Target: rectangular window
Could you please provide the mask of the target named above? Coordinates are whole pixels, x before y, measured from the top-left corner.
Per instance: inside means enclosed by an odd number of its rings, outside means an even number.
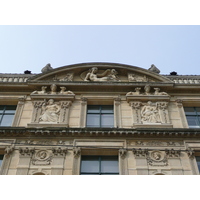
[[[3,160],[4,155],[1,155],[0,153],[0,167],[1,167]]]
[[[81,175],[117,175],[119,174],[118,157],[119,156],[82,156],[81,159]]]
[[[11,126],[12,124],[16,109],[16,106],[7,106],[9,105],[3,106],[1,104],[0,109],[0,126]]]
[[[199,170],[200,173],[200,156],[196,156],[197,165]]]
[[[114,127],[114,115],[113,106],[111,105],[88,105],[87,112],[87,127]]]
[[[184,108],[188,124],[189,127],[192,128],[200,128],[200,107],[186,107]]]

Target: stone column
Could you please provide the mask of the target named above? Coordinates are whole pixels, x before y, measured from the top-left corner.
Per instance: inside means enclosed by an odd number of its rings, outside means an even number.
[[[116,98],[115,100],[114,98],[114,127],[119,128],[123,127],[122,126],[121,117],[121,99],[120,98]]]
[[[183,107],[182,100],[181,99],[177,99],[176,102],[176,106],[177,104],[179,114],[183,128],[188,128],[188,124],[187,121]]]
[[[60,119],[60,121],[59,119],[60,124],[65,124],[66,127],[69,127],[69,110],[72,103],[71,101],[62,101],[60,102],[61,104]]]
[[[16,127],[17,126],[18,126],[20,121],[24,106],[26,98],[26,96],[22,96],[24,97],[20,97],[18,103],[14,119],[12,126]]]
[[[52,168],[51,175],[61,175],[63,174],[64,164],[65,157],[67,153],[68,149],[67,151],[67,148],[62,148],[58,147],[60,148],[52,148],[53,158],[52,164]]]
[[[30,148],[26,147],[27,148],[19,148],[19,152],[20,154],[19,159],[19,163],[17,169],[17,173],[15,174],[20,175],[27,175],[30,167],[30,164],[32,156],[35,151],[35,149],[34,148]]]
[[[87,98],[81,98],[81,102],[80,117],[80,127],[83,128],[86,126],[86,122],[87,108]]]
[[[80,169],[81,155],[81,149],[79,147],[75,147],[73,150],[74,158],[73,163],[73,167],[72,174],[75,175],[79,175],[80,173]]]
[[[130,105],[132,108],[133,122],[133,124],[141,124],[141,107],[142,103],[140,102],[136,102],[132,101],[131,100]]]
[[[127,175],[128,174],[127,167],[128,169],[126,156],[127,154],[127,150],[125,149],[119,149],[119,174],[122,175]]]

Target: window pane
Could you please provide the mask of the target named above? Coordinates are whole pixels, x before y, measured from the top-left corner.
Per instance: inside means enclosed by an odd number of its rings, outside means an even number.
[[[102,157],[101,162],[101,172],[104,173],[119,173],[118,161],[118,157]]]
[[[200,107],[196,107],[196,111],[199,116],[200,114]]]
[[[15,114],[16,106],[6,106],[5,114]]]
[[[113,113],[113,106],[111,105],[105,105],[101,107],[103,108],[102,109],[101,112],[104,113]]]
[[[11,126],[12,125],[13,117],[15,116],[11,115],[4,115],[1,123],[1,126]]]
[[[193,107],[186,107],[184,108],[186,115],[196,115],[196,112]]]
[[[87,117],[87,127],[100,127],[100,115],[92,114],[88,114]]]
[[[196,156],[196,159],[199,171],[200,173],[200,156]]]
[[[196,116],[186,116],[187,118],[188,123],[189,127],[199,127],[199,125],[198,120]]]
[[[87,112],[90,113],[100,113],[100,106],[97,106],[93,105],[95,106],[92,105],[90,106],[88,106],[88,108]]]
[[[114,127],[114,118],[113,114],[102,114],[101,117],[101,127]]]
[[[1,167],[4,155],[0,155],[0,167]]]
[[[81,173],[99,173],[99,159],[98,157],[94,157],[90,156],[92,157],[82,157],[81,166]]]

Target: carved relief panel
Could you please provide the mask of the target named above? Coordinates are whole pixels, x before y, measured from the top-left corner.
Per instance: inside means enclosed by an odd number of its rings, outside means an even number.
[[[51,91],[47,92],[46,90],[47,86],[43,86],[41,91],[35,91],[31,94],[31,98],[33,103],[33,107],[34,107],[33,111],[31,124],[28,124],[28,126],[37,125],[53,124],[57,126],[62,125],[69,126],[69,110],[72,103],[75,97],[74,93],[70,91],[66,91],[66,87],[60,87],[60,91],[58,93],[57,90],[57,86],[53,83],[50,87]]]
[[[144,92],[141,92],[141,88],[135,88],[135,92],[128,92],[126,95],[127,100],[129,104],[132,108],[133,118],[133,126],[139,126],[144,125],[144,126],[148,125],[152,125],[157,126],[164,125],[168,127],[172,127],[171,123],[170,122],[168,110],[168,103],[170,98],[168,94],[165,92],[160,92],[160,88],[154,88],[154,92],[152,94],[151,89],[152,88],[148,85],[147,84],[144,88]]]

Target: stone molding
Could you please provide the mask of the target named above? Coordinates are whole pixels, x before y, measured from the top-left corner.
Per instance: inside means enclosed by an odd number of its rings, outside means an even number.
[[[108,136],[108,137],[112,136],[121,137],[142,137],[146,138],[147,137],[156,138],[160,137],[167,138],[175,138],[180,139],[180,137],[183,138],[191,138],[191,136],[195,138],[200,138],[200,129],[180,128],[167,128],[169,129],[161,128],[147,128],[149,129],[143,128],[128,129],[122,128],[78,128],[56,127],[48,127],[48,129],[44,127],[39,128],[27,127],[0,127],[0,136],[3,137],[16,137],[39,136],[44,138],[57,136],[62,137],[69,137],[73,136],[80,137],[84,136],[95,137],[99,137],[103,136],[104,137]]]

